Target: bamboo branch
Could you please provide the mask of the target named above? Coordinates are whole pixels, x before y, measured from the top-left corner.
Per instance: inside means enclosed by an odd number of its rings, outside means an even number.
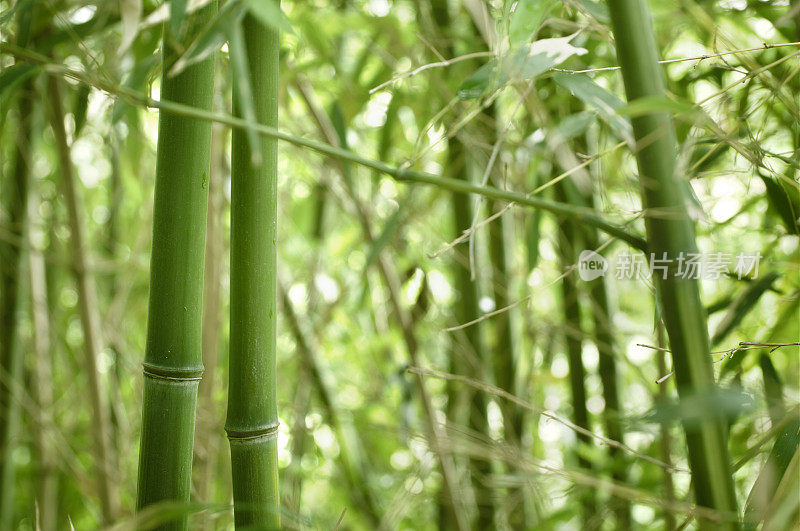
[[[543,210],[556,214],[574,217],[577,222],[591,225],[608,234],[616,237],[642,252],[648,252],[646,242],[640,237],[627,231],[623,227],[606,221],[593,211],[529,196],[523,193],[482,186],[429,173],[401,167],[394,167],[386,163],[364,157],[346,149],[322,142],[293,135],[268,125],[251,123],[243,119],[228,115],[217,113],[169,100],[155,100],[141,93],[101,80],[97,80],[86,74],[52,62],[45,56],[5,43],[0,43],[0,51],[36,63],[44,65],[49,72],[60,74],[108,93],[116,95],[132,104],[161,110],[165,113],[201,120],[219,122],[236,129],[251,130],[259,134],[318,152],[325,155],[364,166],[403,182],[434,185],[455,192],[473,194]]]

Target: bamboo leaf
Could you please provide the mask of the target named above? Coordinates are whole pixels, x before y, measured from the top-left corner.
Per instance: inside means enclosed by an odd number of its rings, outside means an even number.
[[[178,34],[185,17],[188,0],[170,0],[170,15],[169,24],[171,33],[174,35]]]
[[[142,15],[143,10],[141,0],[120,0],[120,12],[122,27],[122,36],[118,51],[119,55],[123,55],[131,46],[139,32],[139,25]]]
[[[19,88],[23,83],[40,70],[38,65],[24,63],[15,65],[5,68],[0,74],[0,97],[5,98],[9,97],[12,92]]]
[[[366,278],[367,270],[379,255],[385,246],[392,241],[402,223],[403,219],[404,206],[402,203],[392,214],[385,224],[379,235],[370,247],[363,269],[362,278]]]
[[[589,127],[596,119],[596,113],[591,111],[581,111],[581,112],[571,115],[562,120],[555,128],[557,133],[565,140],[569,140],[584,134]]]
[[[518,0],[514,9],[509,25],[509,40],[512,47],[528,43],[535,37],[543,21],[556,4],[553,0]]]
[[[77,136],[79,134],[86,122],[88,107],[88,99],[90,92],[90,87],[81,84],[78,88],[75,94],[75,99],[73,111],[73,115],[75,124],[75,128],[74,135]]]
[[[577,0],[577,4],[581,7],[584,12],[592,16],[599,22],[604,24],[608,24],[610,20],[608,8],[605,5],[593,0]]]
[[[702,112],[692,104],[679,102],[663,96],[651,96],[637,99],[618,109],[617,112],[622,115],[633,117],[643,116],[654,113],[669,113],[675,116],[684,116],[690,118],[698,116],[702,116]]]
[[[786,425],[777,435],[774,444],[747,497],[744,512],[744,519],[748,529],[752,529],[767,516],[770,503],[776,498],[777,491],[785,476],[788,467],[800,444],[800,420],[797,409],[789,414],[797,417]]]
[[[573,95],[596,110],[602,119],[606,121],[619,138],[628,144],[633,146],[633,132],[631,124],[627,119],[620,115],[618,111],[626,105],[623,101],[596,83],[588,76],[584,74],[570,74],[557,72],[552,75],[554,81],[567,90]]]
[[[289,33],[294,33],[292,28],[282,11],[278,2],[274,0],[244,0],[249,13],[258,18],[263,23],[277,30]]]
[[[751,283],[733,302],[712,336],[712,345],[718,344],[728,336],[741,322],[744,318],[754,307],[762,295],[771,288],[774,283],[781,275],[776,272],[771,272],[756,281]]]
[[[744,412],[754,410],[756,403],[752,396],[735,387],[724,389],[714,389],[682,396],[679,400],[673,400],[660,403],[644,416],[645,421],[656,423],[679,421],[688,426],[699,426],[710,420],[716,421],[735,418]]]
[[[238,26],[246,11],[245,5],[240,0],[234,0],[225,4],[218,13],[203,29],[185,52],[175,63],[169,71],[169,76],[176,76],[188,67],[206,59],[218,51],[229,38],[231,30]]]
[[[151,55],[136,63],[124,82],[123,86],[127,88],[139,91],[145,86],[152,72],[160,64],[160,59],[155,55]],[[117,123],[123,116],[127,110],[132,106],[122,98],[117,98],[115,101],[111,119],[113,123]]]
[[[460,86],[457,93],[460,99],[473,99],[478,98],[489,92],[496,90],[512,82],[531,79],[562,63],[574,55],[583,55],[589,52],[585,49],[573,46],[570,42],[578,33],[566,37],[543,39],[528,45],[513,49],[500,58],[493,59],[469,76]]]
[[[778,179],[759,173],[759,175],[765,185],[767,198],[771,207],[780,217],[786,229],[789,234],[800,234],[800,221],[798,221],[800,214],[800,201],[795,197],[793,198],[788,188]]]
[[[241,25],[238,22],[229,28],[229,41],[231,62],[235,76],[234,89],[238,97],[236,101],[238,109],[234,109],[249,123],[257,123],[250,70],[247,59],[247,52],[244,41]],[[252,127],[247,127],[246,130],[248,142],[250,146],[253,165],[258,166],[261,161],[261,150],[257,148],[260,144],[258,135]]]

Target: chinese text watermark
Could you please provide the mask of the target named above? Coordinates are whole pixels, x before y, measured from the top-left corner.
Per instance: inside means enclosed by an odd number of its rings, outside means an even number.
[[[760,252],[734,254],[721,252],[705,253],[690,253],[680,252],[677,257],[669,258],[665,252],[660,255],[651,252],[649,255],[624,253],[617,255],[613,267],[606,258],[594,251],[584,250],[579,254],[578,271],[581,280],[590,281],[605,275],[609,270],[613,272],[617,280],[660,279],[672,278],[716,280],[726,275],[734,276],[739,279],[746,278],[757,278],[761,256]]]

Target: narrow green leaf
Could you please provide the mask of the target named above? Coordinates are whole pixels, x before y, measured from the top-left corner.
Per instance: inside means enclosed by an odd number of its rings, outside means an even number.
[[[575,138],[583,134],[596,119],[596,113],[591,111],[582,111],[569,116],[562,120],[556,127],[556,132],[566,140]]]
[[[771,451],[747,497],[744,514],[744,519],[748,528],[752,528],[766,517],[769,503],[775,499],[776,492],[786,473],[788,467],[800,444],[800,419],[796,417],[778,433]],[[798,412],[795,410],[788,414],[798,417]]]
[[[88,99],[90,92],[90,86],[82,84],[78,86],[77,90],[75,94],[75,99],[73,111],[73,115],[75,124],[75,130],[74,135],[77,136],[79,134],[86,122],[88,107]]]
[[[386,222],[378,237],[375,240],[369,250],[363,269],[362,278],[366,278],[367,270],[377,258],[385,246],[392,241],[398,230],[402,224],[405,203],[405,200],[395,211]]]
[[[15,90],[28,79],[40,70],[39,66],[26,63],[14,65],[4,69],[0,74],[0,97],[6,98]]]
[[[175,63],[169,72],[170,77],[177,75],[190,66],[204,60],[219,50],[228,39],[231,28],[238,26],[246,11],[245,5],[240,0],[233,0],[225,4],[216,15],[203,29],[185,52]]]
[[[736,388],[711,389],[689,395],[685,395],[678,400],[671,400],[660,403],[644,416],[645,420],[654,423],[660,423],[674,421],[681,421],[684,425],[697,426],[711,420],[718,420],[735,418],[744,412],[754,409],[755,403],[753,397]]]
[[[593,0],[577,0],[577,3],[585,13],[590,15],[603,24],[607,24],[610,22],[610,18],[608,8],[604,5]]]
[[[686,116],[691,117],[700,115],[702,112],[693,105],[688,103],[678,102],[669,98],[660,96],[653,96],[651,97],[643,97],[631,102],[616,110],[620,114],[633,117],[645,116],[654,113],[669,113],[675,116]]]
[[[509,39],[512,47],[528,43],[535,37],[543,21],[556,4],[553,0],[518,0],[510,20],[509,29]]]
[[[789,234],[800,234],[800,225],[798,221],[798,216],[800,216],[800,201],[790,195],[790,189],[778,179],[758,173],[765,185],[767,198],[772,209],[778,214]]]
[[[588,76],[584,74],[570,74],[557,72],[552,75],[554,81],[582,101],[596,110],[602,119],[606,121],[619,138],[629,144],[633,146],[633,131],[630,122],[617,112],[625,106],[624,102],[616,96],[596,83]]]
[[[241,24],[237,21],[234,25],[228,28],[230,53],[231,62],[235,76],[234,89],[238,95],[237,105],[242,108],[233,110],[242,116],[248,123],[256,123],[256,113],[254,103],[250,70],[248,65],[247,56]],[[260,138],[253,127],[248,127],[246,131],[254,166],[259,166],[261,161]]]
[[[781,275],[776,272],[770,272],[751,284],[735,299],[715,331],[712,337],[712,345],[717,345],[729,335],[741,322],[744,318],[754,307],[760,298],[773,284]]]
[[[293,33],[293,29],[280,8],[279,2],[272,0],[244,0],[249,13],[256,17],[263,23],[277,30],[284,32]]]
[[[151,55],[141,60],[137,61],[128,76],[123,85],[125,87],[140,92],[142,91],[155,68],[160,64],[160,58],[156,55]],[[123,99],[119,98],[115,100],[111,119],[113,124],[121,120],[126,111],[133,107]]]
[[[118,53],[121,55],[128,51],[139,32],[139,25],[142,15],[143,9],[142,4],[142,0],[120,0],[120,13],[122,29],[122,36],[119,47]]]
[[[478,98],[489,92],[496,90],[511,82],[521,81],[533,78],[562,63],[574,55],[581,55],[588,53],[586,49],[574,46],[569,43],[578,34],[574,34],[566,37],[545,39],[511,50],[502,57],[493,59],[476,71],[463,82],[459,88],[457,93],[460,99],[473,99]]]
[[[188,0],[170,0],[170,19],[169,23],[171,34],[178,34],[185,17]]]

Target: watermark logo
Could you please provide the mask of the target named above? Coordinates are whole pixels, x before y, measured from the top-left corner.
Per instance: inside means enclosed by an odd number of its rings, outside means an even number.
[[[717,280],[724,276],[736,277],[740,280],[744,278],[754,279],[758,277],[760,261],[762,257],[759,253],[740,253],[736,255],[718,252],[708,253],[680,253],[671,259],[665,252],[659,256],[654,253],[648,255],[623,253],[616,256],[613,271],[617,280],[658,279],[672,278]],[[590,281],[605,275],[611,268],[608,260],[593,250],[583,250],[579,255],[578,270],[580,278],[585,281]]]
[[[603,256],[591,250],[584,250],[580,253],[578,265],[578,272],[581,279],[585,281],[591,281],[604,275],[609,268],[609,263]]]

